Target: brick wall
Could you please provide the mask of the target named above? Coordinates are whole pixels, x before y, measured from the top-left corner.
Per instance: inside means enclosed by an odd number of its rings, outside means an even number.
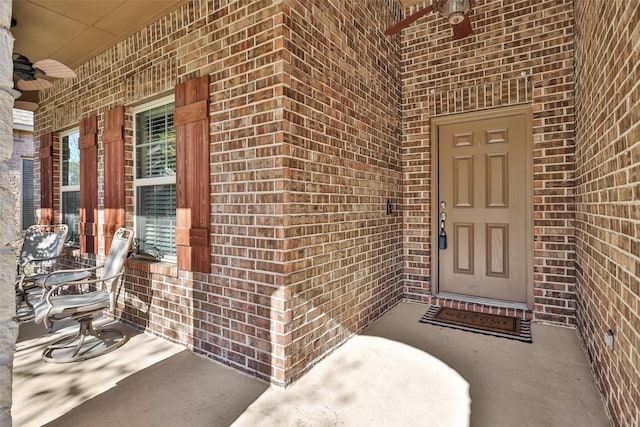
[[[41,105],[36,116],[36,146],[40,134],[76,126],[80,118],[98,115],[98,192],[99,222],[103,222],[103,113],[116,105],[125,105],[126,224],[133,227],[133,138],[131,105],[172,92],[175,85],[195,76],[210,73],[211,245],[211,274],[180,271],[173,264],[134,260],[127,262],[125,290],[115,316],[236,368],[283,386],[293,381],[325,354],[401,298],[401,253],[399,103],[399,47],[379,32],[398,18],[399,8],[391,1],[376,2],[365,12],[353,2],[299,1],[215,1],[195,0],[77,68],[75,81],[57,81],[54,88],[41,92]],[[395,212],[386,215],[387,200]],[[103,237],[99,235],[99,251],[103,253]],[[55,154],[55,166],[59,165],[59,149]],[[59,208],[59,191],[54,205]]]
[[[402,120],[404,197],[404,290],[406,298],[443,303],[431,297],[431,237],[429,227],[431,220],[431,153],[430,117],[435,114],[447,114],[512,105],[523,102],[533,106],[534,119],[533,176],[534,246],[534,312],[522,314],[536,319],[569,324],[575,324],[574,224],[575,220],[574,191],[573,0],[518,1],[477,0],[471,18],[473,35],[460,41],[453,41],[450,27],[445,19],[434,13],[429,14],[403,31],[401,40],[402,46],[403,116]],[[469,309],[488,310],[480,305],[464,305]]]
[[[617,0],[605,2],[576,1],[576,112],[577,250],[578,330],[586,349],[613,425],[627,426],[640,425],[640,266],[640,209],[637,202],[640,198],[640,70],[638,66],[640,47],[640,11],[638,3]],[[604,334],[609,328],[615,337],[614,349],[605,347]]]
[[[285,159],[290,189],[287,195],[285,235],[287,239],[286,255],[291,271],[286,280],[291,293],[291,321],[287,326],[288,338],[287,358],[292,368],[294,379],[309,365],[365,326],[397,302],[402,297],[401,276],[402,247],[400,113],[400,56],[397,44],[382,34],[381,30],[394,21],[393,9],[399,14],[398,6],[392,1],[367,2],[367,8],[361,2],[323,1],[291,1],[285,9],[285,107],[287,155]],[[387,214],[387,201],[391,206],[392,213]]]

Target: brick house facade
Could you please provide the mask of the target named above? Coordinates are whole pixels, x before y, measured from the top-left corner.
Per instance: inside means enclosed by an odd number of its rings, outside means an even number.
[[[195,0],[80,66],[74,81],[61,81],[41,93],[41,105],[36,115],[36,145],[45,134],[53,141],[52,220],[59,220],[59,133],[91,117],[96,117],[97,255],[73,254],[77,261],[102,257],[105,245],[105,117],[123,105],[124,187],[124,224],[134,225],[133,156],[133,110],[142,103],[175,92],[175,87],[208,75],[209,182],[208,271],[190,271],[173,262],[128,261],[125,288],[116,317],[253,375],[286,387],[315,363],[403,298],[429,303],[460,304],[434,296],[431,284],[432,245],[431,118],[513,105],[530,105],[533,112],[533,273],[533,305],[516,313],[537,320],[577,326],[590,353],[602,354],[601,328],[619,324],[625,348],[612,356],[620,376],[609,378],[612,367],[595,355],[593,365],[612,412],[624,407],[621,423],[637,418],[638,385],[622,395],[612,391],[629,382],[637,384],[638,330],[622,322],[614,301],[626,301],[637,321],[637,269],[609,267],[609,263],[637,264],[637,212],[610,207],[610,217],[627,214],[627,220],[602,224],[600,230],[620,229],[620,249],[600,260],[588,255],[593,244],[606,252],[611,242],[596,244],[589,224],[598,222],[600,212],[589,213],[589,195],[623,177],[599,177],[586,167],[598,153],[609,158],[613,145],[591,146],[594,135],[608,142],[607,129],[580,126],[581,121],[605,121],[610,128],[616,127],[591,83],[575,84],[577,70],[606,81],[585,46],[596,31],[587,17],[596,14],[594,2],[574,2],[569,0],[519,1],[475,1],[472,37],[453,42],[446,20],[432,14],[403,31],[402,35],[387,37],[381,32],[406,14],[394,0],[346,1],[262,1],[244,2]],[[622,169],[632,196],[637,132],[625,133],[625,152],[611,168]],[[608,14],[637,32],[637,6],[613,2]],[[596,309],[605,291],[592,288],[613,273],[619,283],[607,315]],[[637,72],[637,37],[629,36],[618,57],[629,72]],[[606,90],[622,99],[632,92],[632,78]],[[469,309],[502,312],[505,308],[463,303]],[[630,97],[627,106],[631,112],[638,98]]]

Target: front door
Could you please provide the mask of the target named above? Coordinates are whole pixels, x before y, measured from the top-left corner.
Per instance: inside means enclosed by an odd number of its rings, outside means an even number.
[[[446,248],[437,249],[438,292],[524,303],[528,302],[528,293],[532,262],[531,235],[531,178],[530,161],[532,130],[530,107],[516,107],[491,112],[473,113],[433,120],[437,138],[437,173],[438,197],[434,204],[437,221],[434,221],[435,243],[442,243],[438,237],[442,229],[446,235]]]

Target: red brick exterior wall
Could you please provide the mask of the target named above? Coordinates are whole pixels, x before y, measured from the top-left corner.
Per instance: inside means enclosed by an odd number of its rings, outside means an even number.
[[[576,164],[577,220],[576,249],[578,320],[578,331],[586,349],[610,417],[616,426],[640,426],[640,209],[640,188],[637,184],[640,180],[640,5],[637,1],[615,1],[606,2],[576,1]],[[614,347],[610,350],[604,343],[604,333],[610,329],[614,332]]]
[[[460,41],[452,41],[452,31],[445,19],[434,13],[429,14],[406,29],[401,36],[403,55],[403,111],[402,134],[403,141],[404,253],[404,294],[413,300],[451,304],[431,297],[431,237],[429,227],[431,220],[431,148],[430,119],[433,114],[456,113],[523,103],[532,105],[534,117],[533,178],[534,244],[534,305],[532,313],[521,313],[527,317],[566,324],[575,324],[575,310],[574,227],[575,223],[574,182],[573,0],[514,1],[487,0],[476,2],[471,19],[473,35]],[[491,311],[487,306],[463,304],[468,309]]]
[[[35,125],[36,135],[77,126],[80,119],[96,113],[98,120],[98,154],[99,258],[103,256],[104,158],[102,139],[104,112],[118,105],[125,105],[125,158],[126,224],[133,227],[133,106],[172,92],[177,83],[208,73],[210,77],[210,102],[211,274],[178,270],[174,264],[136,260],[127,262],[124,290],[116,316],[158,335],[237,368],[280,385],[290,384],[323,356],[401,299],[401,180],[399,47],[379,31],[397,20],[401,10],[392,0],[379,2],[363,11],[355,2],[299,1],[210,2],[195,0],[77,68],[75,81],[58,81],[53,89],[43,91]],[[393,214],[386,215],[387,201],[392,202]],[[59,190],[54,204],[59,208]]]
[[[399,137],[400,117],[400,57],[397,45],[380,32],[380,21],[394,22],[386,2],[368,2],[364,8],[361,2],[339,1],[289,2],[285,10],[285,112],[287,155],[284,159],[289,180],[285,215],[286,258],[290,263],[291,274],[286,278],[290,295],[291,322],[287,327],[289,345],[285,357],[296,375],[320,356],[327,353],[396,303],[401,299],[402,235],[401,203],[402,199],[401,150]],[[387,201],[391,204],[392,213],[387,214]]]

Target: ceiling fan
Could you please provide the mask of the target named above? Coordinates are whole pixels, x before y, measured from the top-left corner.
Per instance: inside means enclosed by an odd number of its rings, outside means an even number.
[[[52,87],[53,83],[49,80],[42,77],[63,78],[76,78],[75,72],[65,65],[54,59],[42,59],[33,63],[25,55],[14,53],[13,58],[14,90],[14,95],[16,99],[13,107],[33,111],[38,107],[37,103],[23,98],[23,92],[36,91]],[[17,21],[12,18],[11,25],[13,27],[17,25]]]
[[[472,33],[471,23],[469,17],[473,4],[473,0],[434,0],[433,4],[427,7],[422,9],[400,21],[386,30],[384,34],[389,35],[395,34],[420,18],[433,11],[439,12],[448,20],[453,30],[453,39],[456,40],[464,38],[468,36]]]
[[[18,95],[14,104],[15,108],[25,109],[33,112],[38,107],[37,103],[22,99],[23,92],[28,91],[36,91],[52,87],[53,83],[51,81],[39,76],[44,76],[58,78],[75,78],[76,74],[70,68],[58,61],[53,59],[43,59],[32,63],[26,56],[19,54],[13,54],[13,61],[14,85],[16,91],[15,95]]]

